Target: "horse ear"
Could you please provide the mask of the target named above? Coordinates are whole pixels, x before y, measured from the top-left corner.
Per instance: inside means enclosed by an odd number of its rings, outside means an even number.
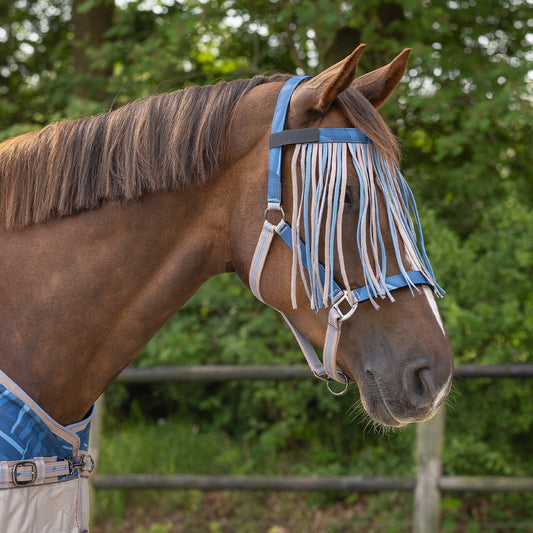
[[[366,45],[361,43],[352,54],[308,81],[296,90],[293,100],[297,103],[297,107],[301,110],[304,105],[306,109],[324,113],[329,107],[338,94],[348,88],[354,79],[358,63]]]
[[[390,63],[376,70],[370,72],[354,80],[352,86],[364,95],[375,108],[381,106],[388,98],[400,81],[406,69],[409,55],[411,49],[409,48],[404,50]]]

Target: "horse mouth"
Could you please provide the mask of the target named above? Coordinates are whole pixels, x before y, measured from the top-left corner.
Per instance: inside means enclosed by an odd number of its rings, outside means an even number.
[[[360,391],[360,396],[365,410],[371,418],[380,424],[386,426],[399,428],[404,426],[408,423],[400,420],[393,415],[384,399],[377,381],[373,373],[367,370],[365,377],[365,385],[358,383]]]

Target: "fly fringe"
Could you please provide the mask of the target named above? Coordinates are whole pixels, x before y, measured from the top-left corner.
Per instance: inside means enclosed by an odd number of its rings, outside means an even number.
[[[381,155],[371,143],[330,143],[297,144],[292,155],[291,166],[293,198],[293,212],[292,231],[293,251],[291,285],[292,307],[297,308],[296,285],[297,276],[301,279],[312,309],[317,310],[331,306],[334,301],[336,289],[334,278],[335,266],[340,276],[340,285],[350,298],[354,298],[348,277],[343,246],[343,221],[349,161],[353,164],[359,181],[359,216],[355,239],[363,271],[364,281],[374,307],[378,308],[377,297],[394,300],[386,285],[388,261],[380,220],[387,220],[388,229],[394,250],[394,260],[412,292],[419,290],[406,274],[409,270],[421,271],[439,297],[443,292],[436,282],[425,250],[420,222],[413,194],[394,162]],[[320,256],[324,257],[324,268],[320,262]]]

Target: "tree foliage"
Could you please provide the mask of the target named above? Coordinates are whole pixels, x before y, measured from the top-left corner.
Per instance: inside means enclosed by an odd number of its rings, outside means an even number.
[[[404,172],[417,197],[433,264],[439,281],[448,292],[441,305],[457,362],[522,362],[531,360],[533,331],[533,234],[532,185],[533,151],[528,147],[533,136],[531,58],[533,14],[529,0],[405,0],[374,0],[333,3],[327,0],[74,0],[1,0],[0,5],[0,134],[3,138],[56,120],[103,112],[143,96],[196,83],[203,84],[271,71],[314,73],[349,53],[360,42],[368,42],[360,72],[382,66],[406,46],[413,49],[405,82],[381,111],[404,145]],[[233,278],[223,277],[208,283],[145,350],[137,364],[169,363],[301,361],[301,356],[285,326],[273,312],[260,306]],[[184,395],[166,389],[164,403],[175,395],[175,404],[187,405],[222,427],[265,435],[277,434],[281,441],[311,438],[305,433],[318,428],[311,412],[323,419],[343,418],[336,403],[309,389],[308,385],[253,384],[248,390],[236,385],[219,388],[217,395],[207,399],[203,391]],[[479,406],[476,438],[491,443],[491,419],[506,419],[508,408],[517,422],[510,430],[496,469],[508,468],[513,450],[512,435],[532,434],[533,412],[529,408],[532,386],[505,384],[501,405],[491,405],[490,413]],[[101,8],[102,24],[82,25]],[[288,407],[293,399],[300,408]],[[467,428],[473,418],[463,418]]]

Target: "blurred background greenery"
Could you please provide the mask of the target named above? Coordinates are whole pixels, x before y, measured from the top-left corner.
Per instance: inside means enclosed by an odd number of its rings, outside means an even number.
[[[0,138],[4,139],[61,119],[77,118],[114,109],[137,98],[199,84],[250,76],[265,72],[314,73],[349,54],[359,42],[368,42],[359,73],[384,65],[406,46],[413,49],[405,80],[381,112],[401,140],[404,149],[403,170],[417,197],[432,265],[447,294],[440,304],[458,364],[533,361],[533,193],[532,107],[533,95],[533,3],[529,0],[377,0],[332,2],[328,0],[0,0]],[[134,459],[144,454],[154,459],[153,471],[412,474],[413,428],[385,437],[367,429],[368,422],[352,406],[356,398],[350,394],[341,399],[331,397],[318,382],[260,383],[136,386],[114,385],[107,395],[106,429],[101,467],[103,471],[146,469]],[[169,364],[303,362],[302,355],[284,323],[276,313],[259,304],[233,275],[222,275],[208,282],[143,351],[134,365]],[[533,382],[478,380],[456,384],[449,409],[444,462],[445,473],[533,475]],[[494,518],[494,501],[484,509],[495,520],[528,515],[532,499],[502,497]],[[447,531],[459,530],[454,517],[464,501],[448,498]],[[119,516],[125,510],[127,495],[102,495],[103,508],[114,502]],[[168,451],[176,441],[182,444],[169,458],[141,438],[148,435]],[[479,501],[472,497],[464,515],[467,523]]]

